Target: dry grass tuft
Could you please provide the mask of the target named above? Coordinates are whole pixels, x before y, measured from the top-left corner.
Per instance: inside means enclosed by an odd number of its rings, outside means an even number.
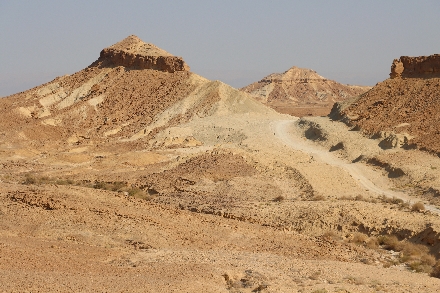
[[[414,211],[421,212],[419,211],[424,211],[425,209],[425,207],[423,203],[421,202],[416,202],[418,203],[414,203],[411,207],[411,210]]]
[[[319,194],[314,195],[311,199],[313,201],[322,201],[326,199],[323,195]]]
[[[340,240],[342,239],[340,235],[339,235],[334,231],[329,230],[331,231],[327,231],[321,236],[325,239],[330,240]]]
[[[368,238],[368,236],[362,233],[356,232],[353,236],[349,241],[349,242],[354,243],[358,245],[362,245],[365,244]]]

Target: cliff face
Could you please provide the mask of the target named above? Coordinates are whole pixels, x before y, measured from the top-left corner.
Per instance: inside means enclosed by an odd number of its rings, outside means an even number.
[[[139,69],[152,69],[166,72],[189,71],[189,67],[181,57],[177,57],[151,44],[145,43],[135,36],[130,36],[118,43],[101,51],[99,61],[108,60],[116,66],[121,66]]]
[[[391,69],[390,78],[394,79],[395,78],[419,78],[440,77],[440,54],[433,54],[435,55],[414,57],[403,56],[399,59],[395,59],[392,64]]]

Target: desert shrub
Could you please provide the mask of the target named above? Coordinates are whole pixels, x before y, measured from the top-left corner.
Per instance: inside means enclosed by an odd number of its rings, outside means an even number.
[[[355,198],[356,201],[365,201],[365,200],[364,196],[359,194],[359,196],[358,194]]]
[[[350,241],[351,242],[360,245],[365,243],[368,238],[368,236],[362,233],[355,233]]]
[[[136,187],[132,187],[127,191],[129,196],[132,196],[138,198],[147,200],[150,199],[149,195],[143,190],[139,188]]]
[[[401,202],[401,207],[404,208],[410,208],[411,204],[409,200],[407,201],[406,201],[402,203]]]
[[[382,236],[378,237],[378,241],[380,245],[383,245],[385,249],[389,250],[400,251],[403,249],[403,245],[401,244],[396,236],[392,235],[390,236]]]
[[[22,183],[27,185],[36,184],[37,184],[37,180],[38,181],[36,177],[32,174],[26,174],[23,182]]]
[[[433,270],[433,268],[432,266],[422,262],[423,261],[413,261],[408,264],[409,268],[417,272],[421,272],[431,274]]]
[[[339,240],[342,238],[334,231],[333,231],[329,230],[331,231],[326,231],[322,236],[323,238],[327,239],[331,240],[329,239],[335,240]]]
[[[55,184],[60,185],[73,185],[74,183],[74,181],[69,179],[59,179],[55,181]]]
[[[375,249],[379,247],[379,242],[377,238],[375,237],[370,237],[366,242],[366,247],[367,247],[371,249]]]
[[[272,200],[275,202],[280,202],[284,200],[286,198],[284,196],[280,195],[276,197]]]
[[[440,278],[440,261],[437,261],[435,265],[433,267],[433,271],[432,269],[431,276],[433,277]]]
[[[111,188],[112,191],[121,191],[126,187],[126,183],[118,181],[117,182],[113,182]]]
[[[316,271],[311,275],[308,277],[313,280],[318,280],[320,278],[321,274],[321,273],[320,271]]]
[[[353,198],[349,196],[343,195],[345,196],[343,196],[338,199],[343,200],[351,200],[349,201],[353,200]]]
[[[321,201],[325,200],[325,197],[323,195],[319,194],[315,194],[311,199],[313,201]]]
[[[421,212],[419,211],[424,211],[425,209],[425,207],[423,203],[421,202],[416,202],[418,203],[414,203],[411,207],[411,210],[414,211]]]
[[[110,189],[107,183],[99,181],[98,181],[94,183],[93,188],[97,189],[101,189],[106,190]]]

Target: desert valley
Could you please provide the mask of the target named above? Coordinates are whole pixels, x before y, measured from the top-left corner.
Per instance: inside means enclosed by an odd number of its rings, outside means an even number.
[[[372,87],[347,85],[322,77],[315,71],[286,64],[286,72],[272,74],[239,90],[219,81],[211,81],[192,72],[184,60],[133,35],[101,51],[99,58],[88,67],[74,74],[62,76],[34,88],[0,99],[0,292],[395,292],[440,292],[440,55],[401,58],[391,61],[390,78]]]

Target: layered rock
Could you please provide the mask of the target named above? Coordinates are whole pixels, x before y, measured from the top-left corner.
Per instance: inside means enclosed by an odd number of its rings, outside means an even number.
[[[181,57],[176,57],[152,44],[145,43],[137,37],[132,35],[118,43],[102,50],[100,54],[100,60],[108,60],[116,66],[121,66],[138,69],[151,69],[168,72],[183,71],[190,71],[189,67]]]
[[[344,85],[320,76],[317,72],[309,69],[299,68],[294,66],[283,73],[275,73],[270,75],[255,83],[249,85],[241,89],[241,90],[251,94],[265,104],[273,108],[279,112],[289,114],[296,116],[313,115],[327,115],[330,111],[331,107],[334,102],[343,100],[350,97],[356,96],[370,89],[370,87]]]
[[[440,77],[440,54],[433,54],[435,55],[414,57],[405,56],[401,56],[400,59],[395,59],[392,64],[391,69],[390,78],[415,78],[419,77],[423,78],[436,77]]]

